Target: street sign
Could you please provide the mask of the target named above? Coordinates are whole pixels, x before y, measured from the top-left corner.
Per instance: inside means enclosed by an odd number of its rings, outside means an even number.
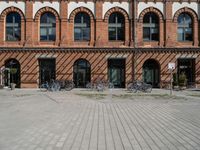
[[[168,65],[168,69],[173,70],[175,69],[175,63],[169,63]]]

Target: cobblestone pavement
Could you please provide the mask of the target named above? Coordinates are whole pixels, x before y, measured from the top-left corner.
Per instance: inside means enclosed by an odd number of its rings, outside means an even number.
[[[69,92],[41,92],[37,90],[17,90],[13,91],[5,90],[0,90],[0,150],[191,150],[200,149],[200,100],[199,93],[189,94],[193,92],[176,92],[177,96],[169,97],[165,91],[157,91],[150,95],[136,94],[132,94],[122,91],[112,91],[112,98],[109,91],[104,93],[95,93],[82,90],[76,90]]]

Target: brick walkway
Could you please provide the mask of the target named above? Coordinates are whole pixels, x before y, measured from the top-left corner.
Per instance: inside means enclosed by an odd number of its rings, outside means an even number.
[[[111,101],[109,94],[100,99],[90,98],[93,95],[82,96],[78,95],[73,92],[43,93],[36,91],[16,91],[11,92],[5,91],[0,91],[0,150],[191,150],[200,149],[200,100],[196,99],[178,98],[167,98],[148,96],[143,97],[139,96],[122,98],[118,97],[113,97]]]

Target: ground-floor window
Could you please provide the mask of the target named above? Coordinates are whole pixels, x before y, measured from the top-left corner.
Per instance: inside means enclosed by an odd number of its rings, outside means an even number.
[[[76,88],[85,88],[87,83],[89,83],[91,80],[91,68],[90,64],[87,60],[83,59],[80,59],[76,61],[73,66],[73,77],[74,83]]]
[[[184,73],[186,76],[187,80],[187,84],[189,85],[193,85],[195,82],[195,59],[191,58],[191,59],[189,58],[185,59],[184,57],[183,59],[181,58],[179,59],[178,60],[178,76],[182,73]]]
[[[46,83],[46,82],[50,82],[52,79],[55,80],[56,70],[56,66],[55,59],[39,59],[39,83],[40,85]]]
[[[109,82],[113,83],[114,85],[114,87],[119,88],[124,88],[125,86],[125,59],[108,59],[108,76]]]
[[[20,78],[20,64],[17,60],[13,59],[10,59],[6,61],[5,64],[5,69],[6,67],[5,74],[5,78],[4,83],[5,81],[5,86],[10,86],[11,83],[15,83],[17,88],[20,88],[21,79]]]
[[[150,84],[154,87],[159,87],[160,83],[160,66],[157,61],[153,60],[154,59],[150,59],[146,61],[145,62],[143,65],[143,78],[144,82]]]

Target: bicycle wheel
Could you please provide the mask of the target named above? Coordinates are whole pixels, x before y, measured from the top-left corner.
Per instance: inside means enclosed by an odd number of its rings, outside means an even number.
[[[129,83],[127,86],[127,90],[130,92],[132,92],[132,89],[133,83]]]
[[[131,92],[136,93],[138,90],[138,86],[135,84],[133,84],[131,88]]]
[[[113,89],[114,88],[114,84],[113,83],[109,83],[108,86],[109,89]]]
[[[99,91],[103,92],[104,88],[103,84],[99,84],[98,83],[97,88],[98,93]]]
[[[152,86],[150,84],[146,84],[148,85],[145,85],[145,90],[144,91],[148,93],[151,93],[152,89]]]
[[[40,87],[40,91],[45,92],[48,90],[48,84],[42,84]]]
[[[92,87],[92,82],[91,84],[90,82],[86,84],[86,88],[90,90],[92,90],[93,86]]]

